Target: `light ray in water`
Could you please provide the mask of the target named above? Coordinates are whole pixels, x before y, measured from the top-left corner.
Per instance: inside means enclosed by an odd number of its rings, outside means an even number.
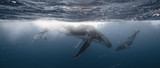
[[[106,24],[108,22],[103,22],[93,21],[79,22],[71,22],[61,21],[53,20],[49,20],[45,19],[47,20],[41,19],[37,20],[36,20],[32,22],[33,24],[41,28],[58,28],[56,29],[63,27],[63,26],[67,26],[71,25],[74,26],[78,26],[83,24],[84,25],[90,25],[95,27],[96,28],[100,25]]]

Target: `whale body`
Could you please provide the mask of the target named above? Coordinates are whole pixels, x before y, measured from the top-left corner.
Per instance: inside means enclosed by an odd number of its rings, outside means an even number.
[[[87,25],[80,25],[76,27],[72,26],[70,26],[66,29],[68,29],[68,33],[69,35],[77,37],[83,40],[84,41],[80,42],[79,46],[81,44],[83,44],[78,53],[75,53],[77,54],[73,57],[77,57],[87,49],[90,45],[92,41],[95,42],[97,42],[104,45],[109,48],[113,46],[112,45],[110,41],[100,32],[95,28],[93,26]]]
[[[136,31],[134,31],[136,32],[125,41],[116,48],[116,51],[123,50],[121,49],[131,48],[133,46],[131,46],[136,37],[137,33],[141,32],[138,30]]]

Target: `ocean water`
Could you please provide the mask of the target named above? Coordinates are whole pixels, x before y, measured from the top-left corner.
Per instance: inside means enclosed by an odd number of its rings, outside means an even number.
[[[92,0],[87,0],[89,1],[81,0],[61,0],[63,1],[55,0],[12,0],[8,2],[3,0],[3,2],[0,0],[0,68],[160,68],[160,32],[159,7],[160,1],[158,0],[98,0],[100,1]],[[108,38],[112,44],[112,48],[108,48],[100,43],[92,42],[91,44],[79,57],[75,58],[73,56],[78,52],[81,47],[75,48],[75,47],[79,40],[79,38],[72,36],[67,36],[64,26],[76,26],[81,24],[93,26],[94,27]],[[116,47],[122,43],[136,31],[136,30],[140,30],[132,44],[132,46],[134,47],[118,51],[115,51]],[[34,44],[31,44],[33,37],[38,33],[45,29],[50,29],[46,34],[48,40],[41,39],[37,40]]]

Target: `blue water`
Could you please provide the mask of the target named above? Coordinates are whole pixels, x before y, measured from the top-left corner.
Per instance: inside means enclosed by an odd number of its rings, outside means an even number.
[[[0,68],[160,68],[160,19],[160,4],[160,0],[9,0],[0,0]],[[75,27],[74,23],[78,24],[83,23],[93,26],[99,31],[103,34],[109,39],[113,46],[110,48],[98,43],[92,42],[89,48],[77,58],[72,57],[78,52],[78,50],[82,47],[74,48],[78,42],[79,38],[71,36],[66,35],[63,29],[60,25],[66,23]],[[116,47],[122,43],[136,31],[136,30],[140,30],[136,37],[136,38],[131,46],[134,48],[130,48],[119,51],[115,51]],[[30,44],[34,36],[45,28],[52,29],[45,35],[49,36],[47,40],[41,39],[37,41],[33,44]],[[60,30],[62,32],[57,32]]]
[[[160,33],[159,28],[160,30],[160,24],[153,25],[151,22],[138,22],[126,21],[122,23],[116,23],[118,22],[112,23],[104,24],[100,26],[101,28],[97,29],[101,32],[110,40],[113,45],[112,49],[105,46],[94,42],[92,42],[90,47],[83,53],[77,58],[73,57],[80,47],[76,48],[74,48],[77,43],[78,43],[79,39],[75,37],[71,36],[64,35],[62,34],[54,36],[54,38],[52,34],[46,34],[50,37],[46,40],[40,40],[31,45],[30,43],[32,39],[37,32],[39,32],[39,30],[35,29],[35,27],[30,26],[31,30],[27,30],[22,33],[17,33],[19,36],[13,33],[16,31],[16,26],[14,30],[8,27],[7,28],[1,27],[8,23],[1,23],[0,36],[1,37],[0,42],[0,67],[3,68],[159,68],[160,58],[159,52],[160,50],[160,41],[159,43],[160,37]],[[121,43],[134,33],[135,28],[140,30],[140,32],[137,36],[132,46],[134,46],[135,47],[131,48],[119,51],[115,51],[115,48]],[[21,24],[22,25],[17,25],[17,27],[23,25]],[[14,24],[9,24],[12,25]]]

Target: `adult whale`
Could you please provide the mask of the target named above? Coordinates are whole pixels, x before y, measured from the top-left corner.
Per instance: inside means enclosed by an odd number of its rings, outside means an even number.
[[[73,57],[77,57],[87,49],[90,45],[90,44],[92,41],[100,43],[108,47],[108,48],[112,47],[112,45],[110,41],[100,32],[95,28],[93,26],[87,25],[81,25],[77,26],[76,27],[74,26],[69,26],[67,27],[68,33],[68,35],[75,36],[83,40],[84,41],[80,42],[79,46],[81,44],[83,44],[78,53],[75,53],[77,54]]]
[[[116,50],[117,51],[128,48],[131,48],[131,46],[136,37],[137,33],[141,32],[138,30],[136,31],[135,32],[132,36],[131,36],[124,42],[117,47]]]

